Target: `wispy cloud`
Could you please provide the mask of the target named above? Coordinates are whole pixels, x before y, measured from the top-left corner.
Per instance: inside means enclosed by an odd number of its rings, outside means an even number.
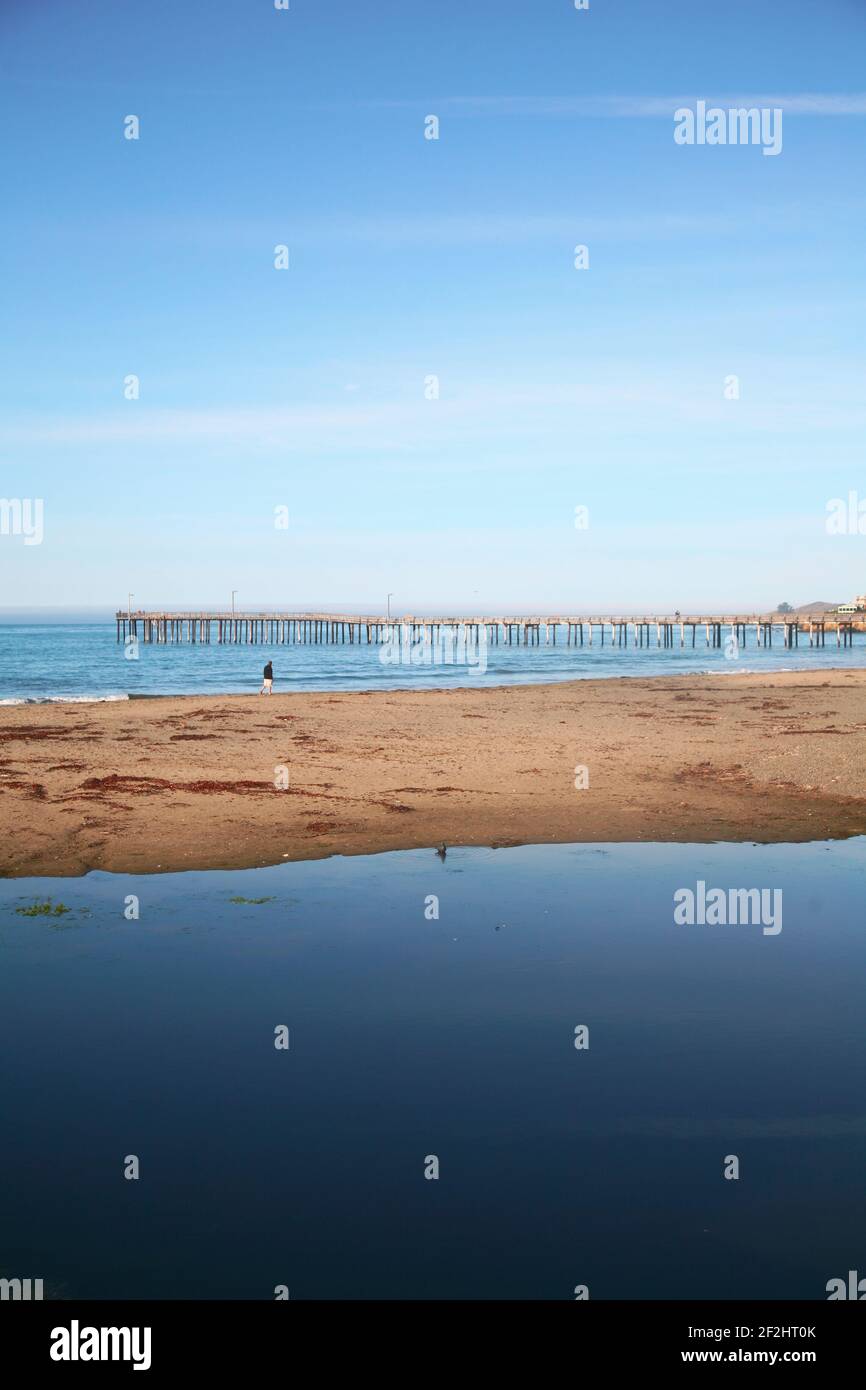
[[[424,106],[427,111],[467,116],[509,116],[631,118],[670,118],[677,108],[691,106],[699,99],[721,107],[780,107],[788,115],[845,117],[866,115],[866,93],[834,94],[810,93],[749,93],[720,94],[705,91],[698,93],[663,96],[587,96],[575,97],[457,96],[432,98],[426,102],[400,100],[364,103],[371,106],[419,109]]]
[[[489,212],[409,217],[350,218],[336,224],[298,224],[292,231],[293,243],[318,245],[331,241],[353,240],[391,246],[428,245],[514,244],[549,240],[568,245],[581,238],[614,241],[640,241],[695,235],[728,235],[741,228],[743,220],[721,214],[703,215],[667,213],[626,216],[597,216],[576,210],[572,214],[542,215],[514,215]]]
[[[341,403],[144,410],[134,407],[111,413],[7,422],[0,430],[0,445],[17,449],[30,446],[204,445],[230,448],[238,446],[316,453],[370,451],[411,456],[433,446],[480,444],[486,449],[523,438],[555,444],[579,429],[582,437],[603,435],[628,420],[630,430],[665,437],[674,424],[721,427],[737,435],[737,430],[788,435],[807,428],[830,430],[866,428],[866,414],[855,379],[823,380],[820,392],[803,392],[802,382],[813,380],[805,366],[765,382],[734,405],[723,399],[721,374],[701,373],[688,378],[676,371],[648,379],[637,364],[624,364],[616,376],[556,383],[514,379],[503,384],[455,382],[439,401],[424,400],[420,370],[414,392],[403,377],[397,398],[382,399],[363,406],[341,399]]]
[[[293,250],[362,245],[390,249],[409,247],[493,245],[506,246],[550,242],[566,256],[575,242],[592,240],[624,243],[730,236],[762,224],[789,228],[804,218],[801,205],[769,207],[754,205],[745,210],[702,213],[667,211],[627,214],[597,214],[585,207],[538,214],[489,210],[411,215],[385,213],[370,217],[351,213],[322,220],[285,213],[243,218],[170,215],[163,217],[116,218],[102,225],[101,232],[107,241],[129,235],[146,235],[152,244],[184,244],[210,250],[238,248],[261,254],[262,249],[286,240]],[[93,233],[83,222],[73,234],[92,240]],[[861,205],[839,204],[841,213]],[[73,229],[66,223],[66,237],[72,236]]]

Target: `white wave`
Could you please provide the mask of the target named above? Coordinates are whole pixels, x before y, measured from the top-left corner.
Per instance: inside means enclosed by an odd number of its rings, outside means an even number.
[[[765,675],[778,674],[784,672],[804,672],[819,669],[831,669],[829,668],[820,668],[813,665],[803,666],[773,666],[768,664],[764,666],[749,667],[745,666],[731,667],[717,667],[703,668],[698,674],[711,675],[733,676],[758,674]]]
[[[36,704],[65,703],[98,703],[105,702],[126,701],[130,698],[128,694],[118,695],[83,695],[32,697],[20,698],[15,697],[0,699],[0,706],[15,706]]]

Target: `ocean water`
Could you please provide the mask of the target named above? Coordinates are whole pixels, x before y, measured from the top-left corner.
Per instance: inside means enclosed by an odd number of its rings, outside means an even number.
[[[866,1240],[866,1036],[863,1026],[866,944],[862,912],[866,839],[801,846],[586,845],[395,854],[284,865],[247,871],[0,881],[0,1112],[4,1116],[0,1192],[0,1277],[40,1277],[54,1298],[269,1298],[284,1284],[293,1298],[569,1298],[584,1284],[593,1298],[825,1299],[827,1281],[862,1266]],[[701,880],[709,886],[781,888],[781,927],[676,925],[672,894]],[[24,914],[46,897],[71,909],[55,918]],[[131,894],[140,900],[138,921],[123,916]],[[129,1155],[139,1159],[138,1180],[123,1178]],[[589,1047],[575,1049],[575,1028],[587,1026]],[[288,1027],[288,1050],[273,1047],[279,1026]],[[738,1179],[722,1176],[731,1155],[739,1159]]]
[[[613,647],[608,639],[602,648],[597,631],[592,648],[565,646],[565,631],[560,627],[556,646],[489,645],[466,664],[415,665],[382,661],[382,649],[373,645],[166,645],[139,645],[137,660],[126,659],[113,623],[0,626],[0,704],[26,701],[111,699],[137,695],[248,692],[259,690],[264,662],[273,660],[276,691],[498,685],[610,676],[664,675],[709,671],[721,674],[756,671],[866,666],[866,634],[855,634],[853,647],[838,648],[831,633],[824,648],[810,648],[802,634],[799,648],[785,649],[777,632],[773,647],[756,647],[753,632],[735,660],[726,657],[725,648],[708,647],[699,632],[696,647],[651,648]]]

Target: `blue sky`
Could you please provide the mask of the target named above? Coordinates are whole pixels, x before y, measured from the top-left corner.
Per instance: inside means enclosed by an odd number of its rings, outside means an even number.
[[[128,589],[142,607],[237,604],[381,608],[390,590],[395,610],[715,610],[844,598],[866,591],[866,536],[827,536],[826,502],[854,490],[866,501],[865,227],[866,5],[852,0],[733,0],[721,6],[686,0],[594,0],[580,13],[571,0],[295,1],[282,13],[268,0],[89,0],[88,5],[5,3],[0,6],[0,153],[5,207],[0,242],[5,328],[0,368],[2,496],[45,499],[43,544],[0,535],[0,604],[125,604]],[[677,146],[673,111],[697,102],[782,107],[783,152],[770,158],[755,146]],[[589,246],[589,270],[574,270],[574,245]],[[140,140],[123,139],[126,115],[140,117]],[[139,375],[140,400],[124,400],[124,378]],[[274,270],[275,245],[289,246],[289,271]],[[439,140],[424,140],[424,117],[439,116]],[[574,507],[589,507],[589,529],[575,530]],[[727,376],[739,377],[740,399],[724,399]],[[289,528],[274,528],[276,506],[289,507]],[[424,398],[428,376],[439,376],[439,399]]]

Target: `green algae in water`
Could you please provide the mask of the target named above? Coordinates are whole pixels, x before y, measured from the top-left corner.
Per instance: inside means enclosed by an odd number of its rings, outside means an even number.
[[[39,900],[26,906],[17,907],[15,911],[17,915],[33,918],[38,917],[48,917],[59,918],[73,910],[62,902],[55,904],[49,899]]]
[[[242,896],[234,896],[229,899],[232,904],[259,905],[276,900],[273,896],[254,898],[250,898]]]

